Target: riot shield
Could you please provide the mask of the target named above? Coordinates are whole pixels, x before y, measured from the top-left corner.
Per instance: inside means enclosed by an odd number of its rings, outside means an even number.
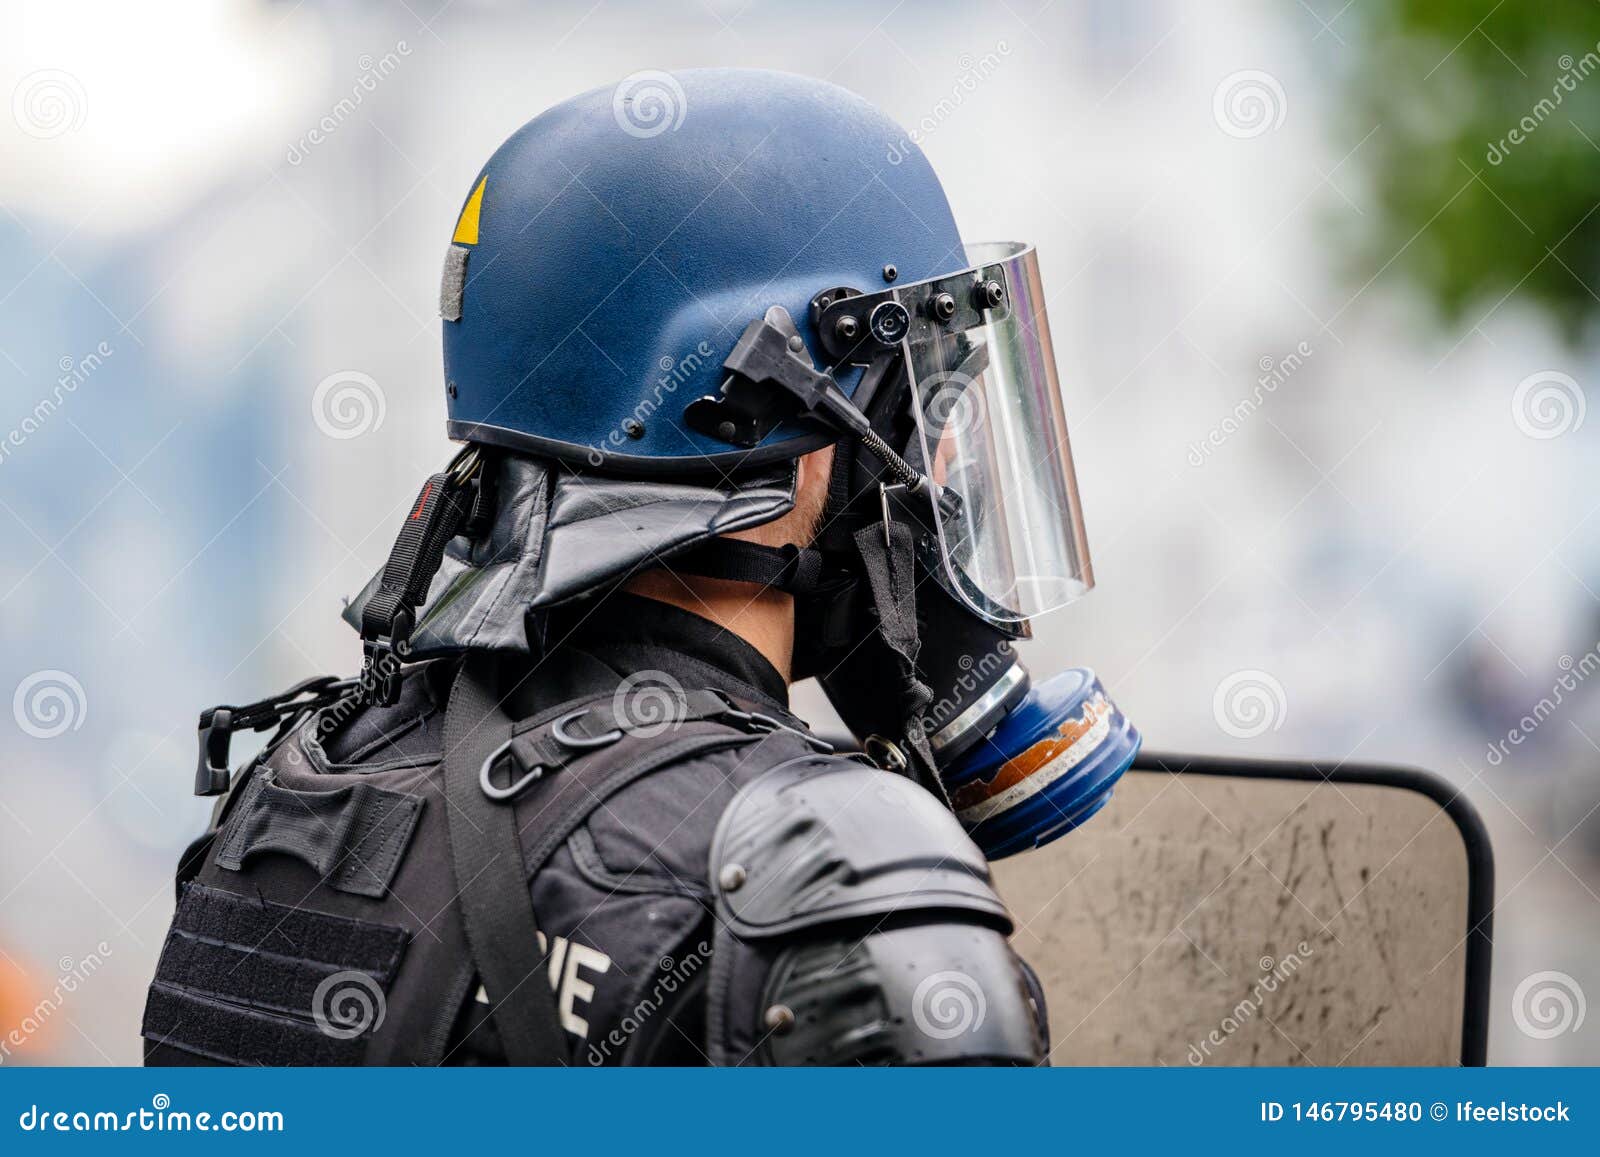
[[[995,863],[997,882],[1018,923],[1013,943],[1039,974],[1048,997],[1053,1064],[1155,1065],[1482,1065],[1486,1045],[1493,861],[1486,832],[1472,807],[1446,782],[1430,774],[1402,768],[1145,754],[1126,773],[1106,809],[1080,829],[1045,847]]]

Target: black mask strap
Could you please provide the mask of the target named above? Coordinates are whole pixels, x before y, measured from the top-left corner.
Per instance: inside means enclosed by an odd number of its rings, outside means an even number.
[[[675,572],[728,581],[744,582],[777,589],[799,596],[815,593],[822,585],[824,569],[822,552],[809,548],[800,548],[792,544],[776,547],[734,539],[720,537],[708,541],[668,560],[666,565]]]
[[[914,535],[911,527],[903,522],[886,519],[859,529],[853,537],[876,613],[876,632],[895,657],[901,674],[899,691],[904,722],[903,737],[912,776],[948,806],[948,795],[939,776],[922,724],[922,714],[933,698],[932,689],[920,679],[916,661],[921,645],[916,614],[914,563]]]

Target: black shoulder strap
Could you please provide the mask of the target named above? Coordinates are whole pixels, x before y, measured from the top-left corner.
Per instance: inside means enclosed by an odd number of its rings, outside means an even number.
[[[515,1065],[565,1065],[568,1053],[553,994],[545,980],[546,956],[538,947],[538,930],[513,810],[488,798],[479,788],[479,770],[486,758],[507,739],[511,722],[494,695],[488,654],[468,651],[453,687],[445,714],[443,767],[449,837],[460,911],[470,951],[491,1004],[493,1017],[509,1062]]]
[[[775,718],[745,709],[724,692],[708,689],[687,690],[665,718],[650,720],[676,732],[670,739],[628,718],[629,708],[613,691],[560,705],[527,720],[512,723],[495,696],[490,654],[469,650],[457,676],[445,714],[444,782],[459,906],[469,947],[511,1064],[566,1064],[567,1050],[553,996],[543,978],[548,961],[539,941],[528,878],[607,797],[635,780],[678,761],[779,735],[812,750],[830,751],[832,746]],[[514,803],[537,783],[542,794],[528,806],[538,806],[538,831],[525,857]],[[577,773],[592,762],[601,762],[594,775]]]

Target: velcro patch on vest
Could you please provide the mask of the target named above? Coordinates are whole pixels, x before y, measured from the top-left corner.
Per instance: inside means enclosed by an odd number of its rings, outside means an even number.
[[[383,1022],[386,996],[410,938],[405,929],[246,898],[193,883],[184,890],[149,993],[141,1032],[145,1039],[219,1061],[242,1064],[307,1065],[359,1063],[367,1039]]]
[[[448,247],[442,273],[439,310],[441,318],[448,321],[459,321],[461,317],[468,260],[471,250],[462,245],[453,244]]]

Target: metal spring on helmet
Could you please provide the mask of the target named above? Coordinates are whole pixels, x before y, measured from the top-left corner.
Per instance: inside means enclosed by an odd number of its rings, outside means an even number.
[[[900,485],[905,485],[910,492],[920,492],[929,481],[927,477],[913,468],[891,448],[875,431],[869,429],[861,432],[860,439],[865,448],[881,459]]]

